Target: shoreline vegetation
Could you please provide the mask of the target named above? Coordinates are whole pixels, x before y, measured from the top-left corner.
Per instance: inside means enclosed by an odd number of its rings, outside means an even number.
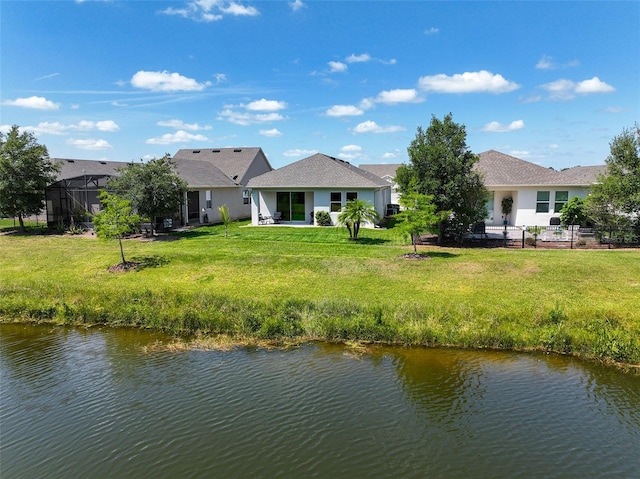
[[[176,335],[175,351],[186,347],[227,348],[237,344],[286,346],[312,341],[338,342],[355,345],[384,344],[402,346],[485,348],[570,354],[640,373],[640,253],[636,250],[559,250],[456,248],[421,246],[417,251],[430,260],[417,261],[404,257],[414,249],[405,242],[397,228],[362,230],[359,242],[350,241],[344,228],[251,227],[245,222],[233,222],[226,238],[224,225],[206,225],[147,241],[127,240],[123,243],[128,259],[138,265],[132,271],[108,272],[119,261],[117,242],[98,240],[89,235],[0,234],[0,322],[28,322],[82,326],[103,325],[154,329]],[[6,220],[0,226],[5,231],[11,226]]]

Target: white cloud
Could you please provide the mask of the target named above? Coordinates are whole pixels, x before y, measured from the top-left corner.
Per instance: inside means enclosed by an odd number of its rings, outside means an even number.
[[[1,133],[6,134],[11,130],[12,126],[13,125],[3,124],[5,125],[0,125],[0,132],[3,132]]]
[[[435,27],[429,27],[431,28],[427,28],[424,32],[425,35],[431,35],[439,33],[439,28]]]
[[[582,81],[577,84],[575,89],[576,93],[582,94],[601,93],[610,93],[615,91],[614,87],[606,83],[601,81],[598,77],[594,77],[591,79]]]
[[[32,96],[27,98],[18,98],[14,100],[7,100],[1,103],[5,104],[3,105],[16,106],[26,108],[45,110],[58,110],[61,104],[48,100],[44,97]]]
[[[328,109],[325,113],[328,116],[333,117],[354,116],[358,116],[364,114],[363,110],[353,105],[334,105]]]
[[[244,107],[250,111],[276,111],[287,108],[287,103],[283,101],[270,100],[262,99],[255,101],[251,102]]]
[[[95,123],[95,125],[96,129],[100,131],[113,132],[117,131],[120,129],[118,125],[113,121],[109,120],[104,120],[106,121],[99,121]]]
[[[318,150],[295,149],[294,149],[284,151],[283,155],[287,157],[295,157],[310,156],[318,152]]]
[[[615,88],[602,81],[597,77],[593,77],[592,79],[586,80],[576,83],[567,79],[561,79],[539,86],[544,90],[548,92],[547,100],[560,101],[573,99],[578,94],[584,95],[598,93],[607,93],[614,92]]]
[[[392,152],[385,152],[382,156],[382,158],[386,160],[390,159],[394,159],[398,157],[400,153],[400,149],[396,149]]]
[[[356,134],[367,133],[390,133],[407,130],[404,127],[391,125],[387,126],[382,126],[373,121],[369,120],[364,122],[360,123],[352,129],[352,132]]]
[[[424,101],[424,99],[420,97],[415,89],[394,89],[396,90],[383,91],[378,94],[374,101],[377,103],[393,104],[402,103],[416,103]]]
[[[220,113],[217,119],[220,120],[226,120],[237,125],[245,126],[276,121],[281,121],[285,119],[281,114],[277,113],[254,114],[242,112],[238,112],[231,109],[226,109]]]
[[[259,134],[266,137],[279,137],[283,135],[277,128],[272,128],[274,129],[266,130],[261,130],[260,129]]]
[[[166,71],[138,71],[131,79],[131,83],[134,87],[156,91],[170,92],[183,91],[201,91],[212,84],[209,82],[199,83],[194,79],[186,77],[177,73],[173,73]]]
[[[100,139],[67,139],[66,144],[74,146],[80,149],[89,150],[103,150],[113,148],[106,140]]]
[[[179,130],[174,133],[169,134],[165,134],[160,137],[152,138],[146,140],[146,143],[149,144],[166,145],[176,143],[184,143],[194,141],[210,141],[206,136],[199,134],[191,134],[184,130]]]
[[[517,83],[508,81],[501,74],[494,74],[486,70],[482,70],[477,72],[467,72],[450,76],[442,74],[421,77],[419,80],[419,85],[423,90],[438,93],[469,93],[484,92],[496,94],[510,92],[521,87]]]
[[[185,123],[183,121],[176,119],[173,119],[165,121],[158,121],[156,125],[167,127],[192,131],[207,130],[211,130],[212,128],[211,126],[207,125],[202,126],[196,123],[191,124]]]
[[[82,120],[75,124],[67,124],[67,125],[57,122],[42,122],[35,126],[28,126],[24,128],[37,134],[65,135],[72,131],[89,131],[96,130],[106,132],[114,132],[120,129],[118,125],[113,120],[107,120],[95,122],[86,120]]]
[[[179,8],[169,7],[161,11],[162,14],[178,16],[192,20],[205,23],[222,20],[224,15],[243,16],[256,16],[261,13],[255,7],[249,6],[245,6],[235,2],[227,2],[220,0],[195,0],[186,3],[185,7]]]
[[[346,145],[340,148],[341,153],[342,152],[350,152],[348,153],[358,152],[362,151],[362,147],[358,145],[352,144],[349,145]]]
[[[348,69],[347,65],[341,62],[333,61],[329,61],[328,64],[332,73],[339,72],[344,72]]]
[[[294,11],[297,11],[305,7],[307,5],[300,0],[294,0],[296,1],[289,2],[289,4],[290,8]]]
[[[348,63],[355,63],[368,62],[372,60],[371,56],[366,53],[364,53],[359,55],[351,54],[344,60]]]
[[[501,124],[497,121],[493,121],[483,126],[482,130],[488,132],[508,132],[517,130],[521,129],[525,127],[524,120],[516,120],[511,122],[511,123],[507,125]]]
[[[227,6],[220,5],[219,8],[221,12],[235,16],[258,16],[260,13],[256,8],[251,6],[247,7],[234,2],[230,2]],[[215,3],[220,3],[219,1]]]
[[[605,108],[604,111],[610,113],[619,113],[625,110],[625,108],[620,106],[612,106]]]
[[[569,62],[562,64],[555,62],[552,57],[547,55],[543,55],[540,59],[535,66],[536,69],[548,70],[552,70],[571,67],[575,67],[579,65],[579,60],[573,60]]]

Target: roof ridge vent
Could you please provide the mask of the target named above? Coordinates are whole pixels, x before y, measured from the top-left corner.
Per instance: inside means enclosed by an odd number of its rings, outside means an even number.
[[[200,150],[193,150],[192,153],[196,154],[200,153]]]
[[[104,161],[100,161],[100,164],[106,165],[107,163]]]
[[[213,149],[212,152],[215,153],[220,153],[221,150],[219,149]]]
[[[234,149],[233,151],[236,153],[240,152],[243,150],[241,149]]]
[[[70,163],[75,163],[75,160],[68,159],[67,162]]]

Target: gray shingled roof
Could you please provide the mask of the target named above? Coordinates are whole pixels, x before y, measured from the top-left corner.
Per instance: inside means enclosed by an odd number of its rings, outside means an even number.
[[[376,188],[390,185],[387,181],[369,172],[354,166],[345,161],[319,153],[251,179],[246,187],[253,188]]]
[[[121,168],[126,166],[127,162],[109,161],[86,160],[70,159],[52,158],[51,161],[60,164],[61,170],[56,181],[66,180],[74,178],[78,178],[84,176],[118,176],[117,168]]]
[[[179,158],[174,160],[178,175],[187,182],[189,188],[205,188],[234,187],[238,184],[227,176],[218,168],[214,166],[209,162],[190,159],[183,159]]]
[[[237,148],[211,148],[189,149],[181,149],[172,157],[176,162],[179,160],[194,160],[206,162],[214,166],[225,175],[229,178],[238,183],[243,183],[244,178],[253,161],[259,153],[264,155],[260,147],[239,147]]]
[[[560,171],[561,175],[564,177],[566,183],[572,185],[587,185],[595,183],[599,175],[606,173],[607,167],[606,165],[595,165],[593,166],[578,166]]]
[[[400,164],[362,164],[358,167],[365,170],[373,174],[382,178],[386,177],[395,178],[395,173]]]
[[[507,186],[587,186],[595,182],[595,172],[600,167],[576,167],[562,172],[540,166],[530,162],[492,150],[479,154],[480,159],[476,165],[477,170],[483,174],[486,187]]]

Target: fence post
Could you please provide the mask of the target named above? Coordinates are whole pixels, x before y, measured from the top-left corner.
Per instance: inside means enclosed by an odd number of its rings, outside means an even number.
[[[573,224],[569,225],[571,226],[570,234],[571,236],[570,245],[570,249],[573,249],[573,228],[574,228]]]
[[[522,249],[526,248],[525,247],[525,227],[523,227],[522,234]]]

